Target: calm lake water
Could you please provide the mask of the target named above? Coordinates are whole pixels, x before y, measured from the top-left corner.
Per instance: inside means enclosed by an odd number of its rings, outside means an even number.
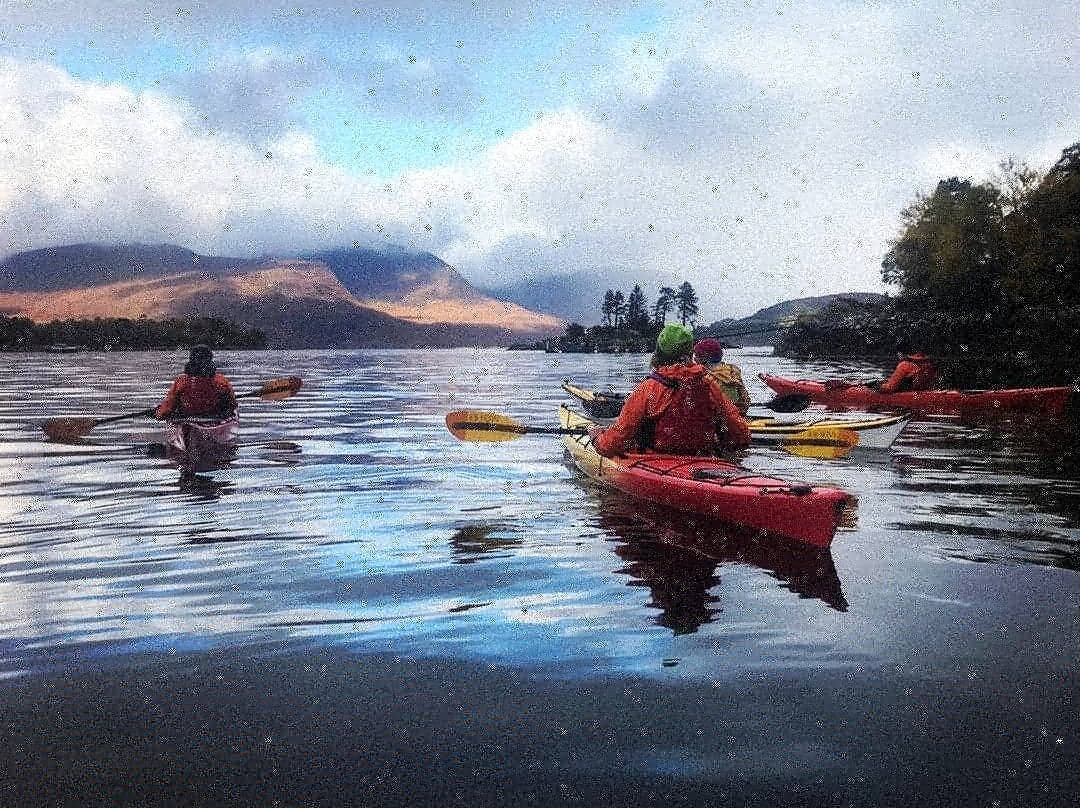
[[[566,464],[560,438],[532,436],[501,444],[458,444],[442,424],[447,410],[474,406],[553,426],[563,379],[627,390],[644,372],[647,358],[463,350],[223,353],[218,362],[242,393],[277,375],[302,374],[305,389],[288,402],[243,402],[242,441],[295,440],[300,455],[250,444],[229,468],[186,483],[166,461],[146,458],[143,446],[161,436],[146,418],[99,426],[80,447],[44,443],[37,422],[58,415],[109,415],[153,406],[184,362],[181,353],[5,355],[0,375],[0,685],[3,698],[0,805],[168,804],[340,805],[1076,805],[1080,626],[1080,473],[1070,435],[1036,436],[938,418],[913,423],[889,452],[863,451],[841,461],[810,460],[765,447],[747,452],[745,465],[796,479],[836,483],[859,498],[857,524],[838,533],[830,553],[808,556],[787,545],[756,545],[721,526],[666,516],[643,517],[626,498],[594,489]],[[730,352],[760,402],[771,395],[754,375],[881,377],[871,365],[798,364],[748,348]]]

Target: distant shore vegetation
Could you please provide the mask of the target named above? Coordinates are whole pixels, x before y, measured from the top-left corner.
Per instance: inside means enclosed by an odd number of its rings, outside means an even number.
[[[569,323],[563,335],[533,342],[514,345],[511,349],[571,353],[647,353],[653,350],[657,336],[668,320],[669,315],[692,329],[699,313],[698,296],[689,282],[683,282],[677,287],[661,287],[655,302],[650,303],[640,285],[636,283],[626,295],[620,290],[607,289],[598,308],[601,316],[601,323],[587,327],[578,323]]]
[[[266,347],[267,337],[262,331],[222,319],[207,317],[157,320],[145,318],[104,318],[59,320],[41,324],[21,317],[0,317],[0,351],[102,351],[169,350],[203,344],[222,349],[260,349]]]
[[[1080,374],[1074,355],[1080,340],[1080,146],[1079,142],[1065,149],[1053,167],[1043,175],[1013,159],[1001,163],[997,177],[979,184],[956,177],[940,181],[931,193],[920,196],[901,213],[902,229],[882,261],[882,279],[897,289],[897,294],[877,303],[844,301],[797,319],[780,340],[776,352],[787,356],[823,358],[893,356],[899,345],[933,354],[951,383],[971,387],[1075,383]]]

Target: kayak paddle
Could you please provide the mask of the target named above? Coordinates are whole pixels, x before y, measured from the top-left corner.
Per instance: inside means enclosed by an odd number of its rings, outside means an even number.
[[[565,379],[562,385],[565,390],[583,402],[587,411],[596,417],[617,417],[626,396],[616,393],[600,393],[580,388]],[[775,397],[768,402],[752,403],[748,407],[768,409],[778,413],[794,413],[804,411],[812,402],[811,396],[794,393]]]
[[[822,459],[835,459],[846,457],[859,442],[859,435],[856,431],[837,427],[815,426],[784,439],[781,443],[781,447],[793,454],[803,457]]]
[[[513,440],[527,434],[572,435],[588,435],[588,427],[544,427],[523,424],[503,414],[478,410],[460,410],[448,413],[445,419],[448,430],[459,440],[470,442],[501,442]],[[810,427],[805,430],[787,438],[782,443],[783,448],[807,447],[807,452],[815,452],[804,456],[822,457],[841,456],[838,452],[846,453],[859,442],[858,432],[834,427]]]
[[[76,440],[89,433],[92,429],[101,424],[140,417],[152,416],[157,408],[149,408],[141,411],[102,418],[78,417],[60,418],[52,419],[43,423],[42,427],[48,439],[55,442],[70,442]],[[236,398],[260,398],[264,400],[282,400],[295,395],[300,389],[302,382],[301,377],[291,376],[266,381],[259,389],[237,395]]]
[[[588,432],[586,427],[570,428],[530,426],[520,423],[509,417],[498,413],[476,410],[463,410],[447,413],[445,420],[448,429],[459,440],[471,442],[497,442],[514,440],[523,435],[530,434],[582,435]]]

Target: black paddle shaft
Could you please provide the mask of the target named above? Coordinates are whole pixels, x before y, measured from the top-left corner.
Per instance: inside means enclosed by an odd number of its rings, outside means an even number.
[[[487,431],[504,432],[518,434],[544,434],[583,435],[588,434],[588,428],[584,427],[563,428],[534,426],[519,424],[512,425],[485,421],[465,421],[453,423],[453,429],[464,431]]]

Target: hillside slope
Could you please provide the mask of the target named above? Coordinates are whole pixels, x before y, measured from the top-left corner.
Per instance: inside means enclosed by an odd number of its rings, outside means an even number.
[[[39,321],[101,317],[160,318],[208,315],[260,328],[274,347],[396,347],[478,345],[502,345],[559,331],[561,321],[481,294],[453,269],[430,254],[356,249],[335,250],[299,258],[266,260],[207,257],[173,245],[122,245],[117,247],[73,245],[12,256],[0,265],[0,313]]]

